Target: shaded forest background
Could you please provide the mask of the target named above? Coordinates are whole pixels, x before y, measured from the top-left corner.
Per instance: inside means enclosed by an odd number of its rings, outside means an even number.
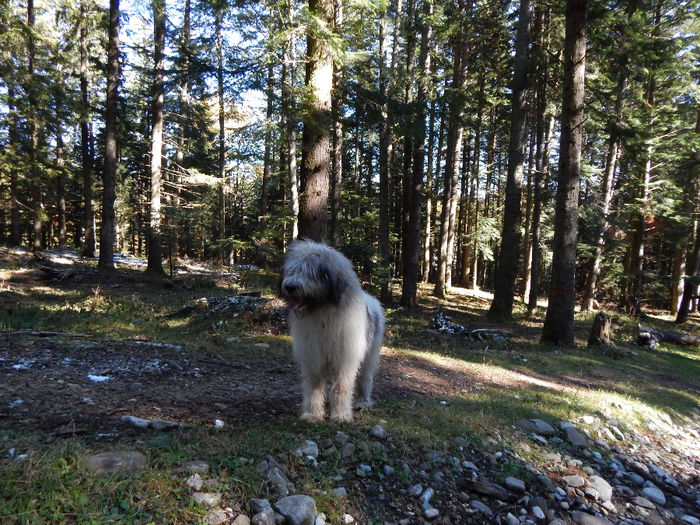
[[[442,297],[454,285],[495,290],[490,316],[509,320],[516,299],[535,311],[538,297],[549,297],[550,310],[572,320],[574,302],[589,310],[603,300],[636,315],[645,307],[668,309],[682,322],[697,305],[700,279],[700,108],[698,104],[698,13],[693,1],[648,0],[547,2],[395,0],[224,1],[160,0],[119,6],[87,0],[3,0],[0,7],[0,243],[42,249],[72,245],[89,258],[99,253],[101,269],[114,268],[114,250],[148,258],[150,272],[161,273],[180,257],[276,267],[288,242],[301,235],[338,245],[389,304],[400,282],[401,304],[413,307],[419,281],[434,283],[434,293]],[[552,340],[573,341],[566,330],[550,334]],[[562,323],[548,314],[544,327]]]

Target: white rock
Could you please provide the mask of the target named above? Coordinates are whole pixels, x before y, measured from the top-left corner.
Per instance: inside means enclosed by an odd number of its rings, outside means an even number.
[[[196,473],[186,479],[186,485],[192,488],[196,491],[198,491],[202,488],[203,484],[203,480],[199,474]]]
[[[546,517],[545,514],[542,509],[538,506],[532,506],[531,510],[533,514],[538,521],[544,521]]]
[[[192,496],[196,504],[211,507],[217,506],[221,499],[221,494],[199,492],[195,492]]]

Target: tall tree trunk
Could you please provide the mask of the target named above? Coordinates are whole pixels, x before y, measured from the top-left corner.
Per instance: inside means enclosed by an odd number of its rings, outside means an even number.
[[[115,212],[114,210],[118,144],[118,104],[119,52],[119,0],[110,0],[108,34],[107,91],[105,109],[105,149],[103,177],[102,219],[100,241],[100,251],[98,267],[104,271],[114,269]]]
[[[59,247],[65,247],[67,243],[66,214],[66,181],[65,158],[65,146],[63,136],[63,132],[62,123],[59,116],[57,123],[56,140],[56,167],[58,172],[57,183],[57,192],[58,230],[58,239]]]
[[[511,121],[507,178],[503,225],[493,300],[489,310],[489,317],[498,320],[511,320],[520,251],[520,239],[521,197],[525,159],[526,125],[526,109],[528,94],[529,47],[530,41],[530,0],[520,0],[519,21],[516,37],[511,109]]]
[[[427,178],[425,192],[425,215],[426,219],[424,228],[422,252],[422,268],[421,281],[425,283],[429,281],[431,262],[431,248],[433,240],[434,212],[434,201],[436,184],[433,177],[433,171],[435,160],[434,150],[436,110],[437,104],[435,98],[431,98],[430,113],[428,129],[428,143],[426,173]]]
[[[389,82],[386,65],[387,55],[386,35],[388,12],[388,8],[381,17],[379,24],[379,83],[381,106],[379,157],[379,243],[382,273],[382,277],[380,281],[380,299],[383,304],[389,306],[392,302],[391,277],[390,214],[390,207],[389,203],[390,187],[389,168],[391,141],[391,114],[388,108],[388,88]]]
[[[296,106],[293,97],[296,84],[295,51],[295,39],[292,31],[288,31],[288,35],[283,47],[283,55],[281,77],[282,116],[283,122],[285,161],[286,160],[285,170],[289,187],[292,219],[292,227],[291,238],[295,239],[298,235],[298,221],[299,207],[296,146],[297,138]],[[285,7],[287,22],[291,28],[295,16],[293,0],[286,0]]]
[[[344,73],[342,64],[334,64],[333,74],[332,125],[333,140],[332,145],[332,160],[330,186],[330,204],[329,241],[334,246],[339,246],[340,234],[339,224],[341,209],[341,199],[343,176],[343,109]],[[343,35],[343,0],[333,0],[334,6],[334,31],[336,35]]]
[[[224,87],[223,42],[222,28],[223,22],[223,10],[226,4],[221,4],[216,12],[215,22],[217,65],[218,122],[219,126],[218,139],[218,174],[219,178],[217,214],[216,220],[218,244],[217,256],[219,263],[224,264],[226,261],[226,247],[225,243],[226,231],[226,203],[225,196],[226,174],[226,153]]]
[[[675,252],[673,262],[672,283],[671,290],[670,311],[671,315],[677,315],[679,310],[680,304],[684,290],[684,282],[683,278],[685,274],[686,256],[686,251],[683,246],[678,246]]]
[[[163,274],[161,240],[162,219],[161,208],[162,178],[162,160],[164,113],[164,88],[163,84],[164,66],[164,50],[166,27],[166,11],[165,0],[153,0],[152,4],[154,23],[154,57],[151,116],[151,148],[150,171],[150,221],[148,237],[148,260],[147,271],[152,273]]]
[[[528,234],[528,230],[531,224],[534,193],[534,161],[536,142],[531,129],[530,131],[526,189],[525,202],[525,215],[523,223],[525,234],[522,245],[523,267],[521,277],[520,292],[523,302],[528,299],[531,282],[532,249],[531,238]]]
[[[420,224],[423,195],[423,178],[426,144],[426,115],[431,76],[430,71],[430,48],[432,37],[432,20],[433,4],[432,0],[426,0],[424,4],[424,10],[421,22],[421,40],[419,58],[419,76],[415,119],[413,129],[413,145],[414,149],[411,176],[404,182],[409,186],[408,197],[408,219],[404,231],[403,256],[403,273],[401,305],[408,308],[415,308],[416,302],[417,286],[420,266],[419,262],[421,238],[421,231]]]
[[[26,84],[26,88],[29,104],[27,119],[29,131],[28,153],[31,177],[31,195],[33,216],[32,231],[32,250],[39,250],[43,248],[42,236],[43,220],[42,183],[39,166],[39,131],[37,90],[35,84],[35,53],[36,49],[34,31],[35,21],[34,0],[27,0],[27,25],[26,40],[28,59],[28,66]]]
[[[263,165],[260,206],[260,216],[266,216],[268,212],[269,184],[270,183],[272,142],[272,121],[274,114],[274,92],[273,88],[274,76],[274,64],[270,62],[267,66],[266,95],[267,103]]]
[[[438,265],[434,294],[438,297],[444,297],[451,284],[451,270],[458,189],[459,163],[463,132],[463,126],[464,104],[462,91],[465,87],[467,67],[467,41],[466,26],[456,36],[453,48],[454,62],[452,80],[452,97],[449,104],[449,117],[446,142],[446,158],[444,172],[444,188],[441,217],[441,226]],[[463,18],[463,27],[469,10],[472,4],[466,0],[459,0],[459,10]]]
[[[574,337],[575,274],[578,212],[578,196],[581,164],[585,78],[587,0],[567,0],[565,15],[565,37],[563,63],[563,87],[559,168],[555,210],[552,273],[548,299],[548,305],[541,338],[543,342],[563,343],[573,345]]]
[[[21,224],[19,194],[19,184],[18,169],[12,165],[9,167],[10,173],[10,236],[9,241],[11,246],[19,246],[21,243]],[[19,154],[20,145],[18,135],[17,121],[14,86],[12,81],[6,82],[7,90],[8,122],[8,128],[9,147],[12,154],[13,165]]]
[[[80,5],[81,18],[80,23],[80,120],[83,205],[83,238],[81,256],[89,258],[94,257],[96,245],[95,232],[95,214],[93,206],[93,185],[92,176],[94,160],[92,153],[91,115],[88,90],[87,47],[88,34],[87,29],[87,0],[81,0]]]
[[[309,107],[305,114],[302,141],[302,156],[301,177],[303,185],[303,192],[300,200],[299,221],[299,235],[317,241],[326,240],[330,157],[329,125],[331,116],[331,91],[333,71],[332,59],[329,46],[322,36],[310,28],[307,38],[307,59],[305,83],[309,91]],[[309,0],[309,11],[327,31],[332,27],[334,16],[332,0]]]

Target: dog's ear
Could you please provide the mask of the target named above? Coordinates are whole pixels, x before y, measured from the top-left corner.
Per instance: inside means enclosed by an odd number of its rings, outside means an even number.
[[[326,282],[329,302],[336,304],[340,302],[342,295],[347,287],[347,282],[330,268],[327,264],[321,262],[320,269],[321,278]]]

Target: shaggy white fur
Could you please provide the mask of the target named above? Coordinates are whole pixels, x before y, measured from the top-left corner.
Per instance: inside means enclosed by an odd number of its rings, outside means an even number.
[[[337,421],[352,421],[353,393],[357,384],[357,407],[368,407],[372,405],[371,397],[375,374],[378,367],[385,322],[383,310],[378,301],[363,291],[350,261],[338,251],[324,244],[301,239],[290,246],[282,268],[279,283],[279,293],[287,302],[294,357],[301,369],[303,394],[302,419],[312,422],[324,420],[327,383],[330,383],[330,419]]]

